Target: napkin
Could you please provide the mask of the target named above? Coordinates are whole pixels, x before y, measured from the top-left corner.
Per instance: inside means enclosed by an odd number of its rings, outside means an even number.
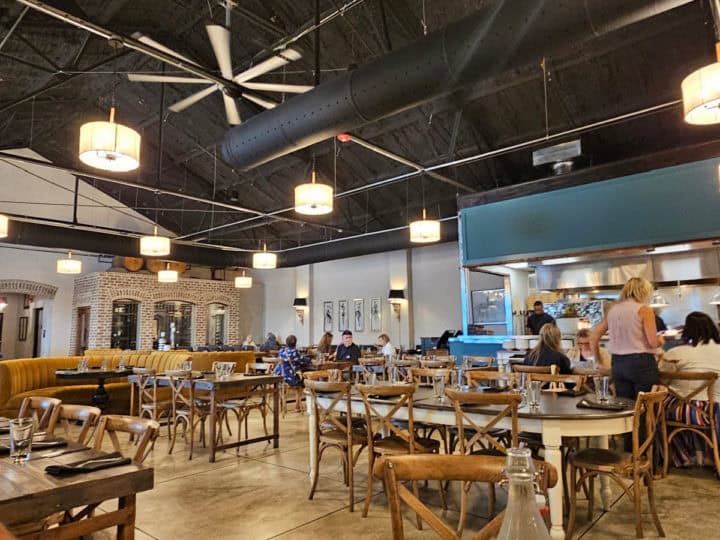
[[[32,444],[32,450],[42,450],[59,447],[64,447],[68,445],[67,441],[59,439],[45,439],[47,440],[36,441],[34,440]],[[9,445],[9,441],[0,442],[0,455],[9,454],[10,450]]]
[[[600,403],[586,398],[581,400],[577,404],[577,408],[585,408],[606,410],[617,411],[621,411],[627,408],[626,404],[618,402],[614,402]]]
[[[131,459],[123,457],[118,451],[110,454],[105,454],[95,457],[63,465],[50,465],[45,468],[46,473],[56,476],[66,476],[76,474],[87,473],[117,466],[126,465],[131,463]]]

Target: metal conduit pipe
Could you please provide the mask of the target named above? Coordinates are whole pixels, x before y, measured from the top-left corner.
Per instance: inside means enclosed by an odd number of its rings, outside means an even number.
[[[571,52],[574,47],[593,38],[689,3],[694,0],[548,0],[540,2],[536,0],[492,0],[476,13],[445,28],[422,38],[409,46],[391,53],[370,64],[331,79],[309,92],[296,96],[275,108],[264,112],[229,130],[222,145],[223,158],[236,168],[246,170],[345,132],[443,96],[466,85],[539,60],[540,56]]]

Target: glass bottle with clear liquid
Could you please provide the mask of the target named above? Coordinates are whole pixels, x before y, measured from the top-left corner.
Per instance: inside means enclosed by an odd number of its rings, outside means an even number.
[[[525,448],[508,449],[507,456],[506,475],[508,479],[508,500],[502,525],[496,540],[550,540],[550,535],[536,503],[534,479],[534,470],[530,450]]]

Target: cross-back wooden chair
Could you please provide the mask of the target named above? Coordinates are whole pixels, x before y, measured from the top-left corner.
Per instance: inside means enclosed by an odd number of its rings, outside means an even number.
[[[497,363],[495,357],[489,356],[480,356],[464,355],[462,359],[464,367],[470,368],[476,365],[480,365],[482,367],[487,367]]]
[[[224,423],[230,437],[232,434],[229,421],[229,413],[235,414],[237,422],[237,431],[238,441],[242,436],[242,427],[245,426],[245,438],[249,439],[249,416],[252,411],[258,411],[262,419],[264,434],[268,437],[267,420],[267,412],[269,408],[268,395],[272,393],[265,385],[259,384],[237,392],[232,399],[223,400],[217,404],[218,423],[217,438],[221,445],[224,439],[223,428]],[[246,365],[246,373],[252,373]],[[261,368],[258,372],[268,373]],[[239,446],[235,451],[239,455]],[[263,366],[265,364],[257,364]]]
[[[518,408],[523,396],[519,394],[487,394],[475,392],[464,392],[452,389],[446,389],[445,393],[451,401],[456,416],[457,444],[460,454],[465,455],[473,454],[496,455],[505,456],[508,447],[518,447]],[[468,408],[480,406],[489,407],[499,407],[496,414],[484,425],[477,424],[469,414]],[[462,486],[460,512],[458,527],[458,533],[462,534],[467,508],[467,497],[470,486],[469,482]],[[488,496],[489,515],[495,514],[495,494],[494,483],[488,483]],[[505,419],[510,419],[510,429],[498,426]],[[480,446],[479,450],[473,449],[476,445]],[[456,449],[454,444],[451,451]]]
[[[445,377],[445,384],[449,387],[453,382],[454,373],[452,369],[444,368],[410,368],[408,377],[409,381],[417,385],[426,385],[424,386],[432,385],[433,378],[437,376]]]
[[[509,387],[513,387],[519,379],[514,373],[473,369],[471,370],[465,371],[465,377],[470,388],[477,388],[486,383],[487,386],[498,386],[498,380],[504,380]]]
[[[166,420],[169,438],[171,432],[172,400],[168,399],[159,399],[158,394],[158,388],[157,374],[156,370],[148,368],[133,368],[133,372],[137,377],[135,385],[131,385],[131,404],[135,402],[134,393],[137,392],[137,406],[138,416],[142,418],[146,417],[159,423],[164,417]]]
[[[668,393],[664,387],[654,386],[651,392],[640,392],[636,400],[633,417],[632,442],[632,452],[628,453],[596,448],[587,448],[579,450],[569,456],[571,501],[566,538],[571,540],[574,527],[577,502],[577,493],[588,480],[588,520],[592,519],[594,499],[594,478],[601,475],[606,475],[616,483],[634,504],[636,532],[637,538],[642,538],[641,496],[643,483],[647,487],[648,500],[654,524],[660,537],[665,535],[656,510],[653,483],[653,443],[659,426],[664,427],[662,422],[664,401]],[[632,479],[632,487],[622,480],[626,478]]]
[[[547,388],[560,390],[565,389],[565,384],[570,383],[574,384],[574,388],[579,390],[584,387],[586,380],[586,376],[579,374],[556,374],[534,373],[528,373],[528,380],[533,381],[540,381],[547,384]]]
[[[417,438],[415,434],[413,412],[413,395],[415,391],[415,385],[406,383],[391,385],[356,385],[356,389],[361,395],[365,409],[365,417],[368,447],[368,479],[367,494],[363,511],[363,517],[367,516],[372,495],[373,468],[376,457],[390,455],[424,453],[439,453],[440,441],[433,439]],[[378,410],[372,400],[374,396],[387,400],[396,401],[387,413],[382,413]],[[395,423],[396,417],[401,411],[406,412],[407,430]],[[441,484],[440,491],[444,509],[446,507],[443,489]],[[417,497],[418,491],[417,483],[413,483],[413,491]],[[422,528],[419,515],[417,519],[418,528]],[[385,438],[380,438],[382,431],[386,434]]]
[[[326,369],[320,370],[309,371],[302,372],[303,381],[323,381],[328,382],[330,377],[330,371]]]
[[[716,473],[720,476],[720,458],[715,406],[714,389],[718,376],[718,372],[669,372],[661,371],[661,380],[668,384],[668,392],[664,420],[666,434],[663,441],[664,459],[663,467],[664,475],[667,475],[670,461],[670,449],[673,439],[682,432],[688,432],[693,433],[702,439],[713,450],[713,457]],[[695,387],[690,393],[682,392],[672,386],[673,381],[695,383]]]
[[[312,500],[318,483],[320,462],[323,454],[328,448],[334,448],[341,451],[345,483],[349,489],[349,502],[350,512],[354,511],[354,467],[361,452],[368,444],[367,435],[365,428],[354,423],[351,414],[351,398],[352,384],[348,382],[328,382],[310,379],[305,379],[305,387],[311,401],[311,413],[314,417],[315,421],[316,438],[314,474],[308,499]],[[328,397],[332,399],[331,403],[326,406],[319,403],[318,396]],[[355,447],[359,448],[354,452]]]
[[[401,502],[405,502],[415,512],[444,540],[460,540],[462,533],[454,530],[432,511],[424,505],[417,495],[403,486],[402,482],[410,481],[414,483],[425,480],[437,480],[441,482],[458,481],[463,483],[482,482],[494,484],[505,479],[506,458],[498,456],[459,455],[415,455],[383,457],[375,463],[374,476],[385,481],[391,518],[393,540],[404,540],[404,532]],[[539,485],[546,489],[557,484],[557,472],[552,465],[542,462],[535,462]],[[504,510],[473,535],[473,540],[489,540],[496,537],[501,527],[504,515]]]
[[[101,417],[96,433],[94,446],[96,450],[102,450],[103,440],[106,433],[111,440],[114,450],[122,453],[122,449],[118,438],[117,433],[128,433],[133,435],[138,438],[137,447],[136,451],[132,459],[134,463],[141,464],[146,458],[153,446],[151,443],[156,439],[159,429],[159,423],[153,420],[130,416],[118,415],[105,415]]]
[[[61,404],[61,399],[38,396],[25,397],[21,404],[18,415],[19,418],[29,417],[37,419],[37,430],[45,430],[48,428],[54,409]]]
[[[100,409],[96,407],[84,405],[66,404],[60,404],[54,408],[47,430],[48,437],[56,436],[56,432],[61,426],[64,430],[66,440],[71,440],[70,421],[81,422],[81,428],[76,440],[79,444],[84,445],[88,442],[92,435],[91,431],[95,429],[102,413]]]
[[[271,373],[272,371],[271,366],[266,363],[247,363],[245,366],[245,373],[248,374]]]
[[[535,366],[520,364],[512,364],[511,367],[512,372],[517,373],[540,374],[552,374],[552,366]]]
[[[455,363],[453,359],[449,357],[436,357],[432,358],[426,358],[420,360],[420,367],[428,369],[451,369],[455,368]]]
[[[195,383],[192,377],[192,372],[180,370],[165,371],[169,379],[169,385],[172,397],[172,431],[168,453],[171,454],[174,448],[177,437],[178,424],[183,423],[183,436],[187,444],[187,432],[190,431],[190,451],[188,460],[192,459],[194,447],[194,435],[196,427],[200,424],[200,441],[205,447],[205,422],[210,413],[209,401],[197,399],[195,392]]]
[[[370,382],[372,374],[375,374],[378,380],[382,380],[385,378],[386,358],[384,357],[373,357],[369,358],[361,358],[358,363],[359,369],[356,373],[356,384],[360,383],[367,384]]]
[[[420,361],[417,359],[400,359],[392,362],[388,369],[394,370],[395,374],[394,376],[396,382],[410,381],[410,369],[420,367]]]

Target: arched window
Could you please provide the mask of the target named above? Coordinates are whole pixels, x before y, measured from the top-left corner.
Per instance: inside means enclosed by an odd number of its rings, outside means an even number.
[[[187,348],[192,347],[192,336],[194,304],[186,302],[176,301],[163,301],[155,304],[154,310],[155,332],[153,348],[160,350],[166,349]]]
[[[111,341],[111,348],[118,348],[126,350],[137,350],[137,340],[140,303],[126,298],[113,301]]]

